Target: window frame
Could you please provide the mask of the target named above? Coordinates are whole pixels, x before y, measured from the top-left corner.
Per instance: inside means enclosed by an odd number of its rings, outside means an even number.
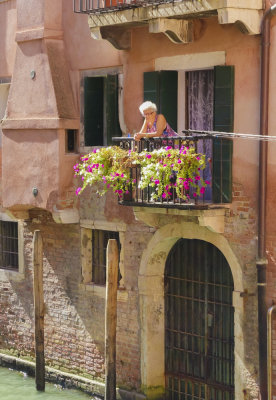
[[[123,67],[115,67],[113,68],[106,68],[91,70],[86,70],[81,72],[80,79],[80,129],[79,144],[81,153],[89,153],[93,148],[97,147],[105,147],[103,146],[87,146],[85,143],[84,120],[84,86],[85,78],[90,77],[105,77],[108,75],[119,75],[123,74]],[[104,118],[104,129],[103,127],[104,143],[107,139],[105,116]],[[118,111],[118,120],[119,118],[119,109]],[[118,100],[118,108],[119,106],[119,98]]]
[[[126,224],[122,223],[113,223],[102,221],[98,221],[82,220],[81,223],[81,280],[80,287],[85,290],[92,291],[92,293],[101,297],[105,297],[106,288],[106,284],[100,284],[93,282],[92,277],[93,264],[92,251],[92,234],[93,230],[97,230],[115,232],[119,233],[120,248],[119,261],[120,280],[118,283],[118,289],[124,289],[124,244],[125,238]]]
[[[25,275],[24,254],[24,221],[11,218],[10,216],[2,212],[0,212],[0,220],[4,222],[13,222],[18,224],[18,267],[17,269],[13,269],[1,268],[1,265],[0,268],[0,280],[3,281],[9,281],[11,280],[16,281],[20,281],[24,279],[25,279]]]

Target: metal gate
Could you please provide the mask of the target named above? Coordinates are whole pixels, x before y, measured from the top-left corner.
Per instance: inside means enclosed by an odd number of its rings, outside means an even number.
[[[216,247],[209,243],[201,240],[180,239],[171,250],[166,261],[165,276],[165,363],[166,385],[166,400],[234,400],[234,311],[232,305],[233,280],[230,268],[224,256]]]

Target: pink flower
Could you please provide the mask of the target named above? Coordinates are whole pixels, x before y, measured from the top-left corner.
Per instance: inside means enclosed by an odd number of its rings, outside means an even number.
[[[80,195],[79,194],[82,188],[80,187],[79,186],[76,190],[76,195]]]
[[[197,194],[195,193],[192,194],[194,195],[192,196],[197,197]]]
[[[181,159],[178,159],[177,163],[180,164],[181,163]]]
[[[162,193],[162,198],[166,198],[166,194],[164,193]]]
[[[149,160],[152,156],[150,154],[147,154],[146,156]]]
[[[205,180],[206,185],[207,184],[210,184],[210,181],[209,180]]]
[[[160,182],[157,178],[154,182],[157,186]]]
[[[82,161],[88,161],[88,158],[86,157],[81,158]]]
[[[168,146],[164,149],[167,150],[173,149],[172,148],[172,146]]]
[[[196,159],[199,160],[201,159],[200,156],[197,156]]]
[[[200,176],[196,176],[195,179],[196,180],[200,180]]]
[[[201,187],[200,189],[200,193],[202,193],[202,195],[205,191],[205,187]]]

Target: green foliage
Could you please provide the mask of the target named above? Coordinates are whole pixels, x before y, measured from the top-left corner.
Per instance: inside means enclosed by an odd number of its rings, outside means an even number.
[[[117,146],[95,149],[93,152],[82,157],[80,163],[74,166],[75,175],[81,177],[83,184],[77,189],[76,194],[80,194],[84,190],[87,185],[91,185],[99,184],[97,191],[100,195],[105,194],[107,190],[112,189],[115,194],[122,198],[124,194],[129,192],[130,186],[135,187],[138,183],[131,176],[131,167],[140,167],[140,180],[137,186],[141,189],[149,187],[153,187],[151,198],[153,200],[170,198],[175,190],[176,197],[184,200],[189,201],[190,197],[190,189],[193,188],[192,192],[194,197],[200,196],[204,193],[206,185],[211,182],[202,180],[200,173],[205,167],[205,156],[201,154],[195,153],[194,147],[184,146],[179,149],[169,146],[154,150],[150,152],[146,151],[139,153],[122,149]]]

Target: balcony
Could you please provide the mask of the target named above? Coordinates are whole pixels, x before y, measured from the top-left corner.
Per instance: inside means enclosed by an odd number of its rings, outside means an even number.
[[[205,160],[206,166],[204,170],[199,172],[203,180],[210,182],[204,190],[203,194],[199,196],[195,193],[195,189],[191,187],[183,189],[186,199],[179,198],[173,188],[173,185],[178,176],[172,176],[170,195],[165,198],[153,196],[155,189],[152,185],[142,189],[138,188],[141,181],[141,166],[131,166],[130,171],[131,180],[137,181],[135,187],[129,187],[129,193],[124,194],[123,198],[119,200],[119,204],[126,206],[163,208],[168,209],[203,210],[225,208],[226,204],[231,202],[231,194],[232,186],[231,175],[232,143],[231,139],[222,139],[206,134],[201,135],[197,135],[168,138],[157,138],[143,139],[136,143],[133,138],[113,138],[114,142],[123,149],[129,149],[137,151],[139,153],[145,150],[149,153],[154,150],[169,146],[177,149],[190,148],[194,148],[196,153],[205,155]]]
[[[260,25],[263,7],[263,0],[73,0],[74,13],[85,13],[89,15],[88,22],[90,28],[91,34],[94,39],[105,39],[110,41],[116,48],[125,50],[130,48],[131,42],[129,29],[132,27],[148,25],[150,33],[164,33],[173,43],[188,43],[193,41],[193,20],[197,18],[205,18],[217,16],[219,24],[231,24],[235,23],[243,33],[256,35],[260,33]]]

